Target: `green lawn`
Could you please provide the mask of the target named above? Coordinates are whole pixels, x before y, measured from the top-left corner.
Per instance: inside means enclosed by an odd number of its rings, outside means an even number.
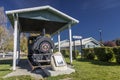
[[[0,60],[0,80],[36,80],[30,76],[26,75],[28,76],[24,75],[26,76],[20,76],[15,77],[3,78],[5,79],[1,78],[6,75],[11,72],[13,72],[11,70],[12,60],[10,59],[6,60]]]
[[[54,80],[65,79],[65,78],[69,80],[69,79],[72,80],[120,80],[120,65],[119,65],[115,63],[111,63],[98,61],[82,60],[74,60],[73,63],[74,67],[76,71],[76,72],[69,75],[63,75],[55,77],[49,77],[45,79],[48,80]]]
[[[46,80],[61,80],[59,79],[68,80],[120,80],[120,65],[119,65],[115,63],[111,63],[98,61],[86,60],[78,59],[80,60],[74,60],[73,63],[74,67],[76,71],[76,72],[69,75],[64,75],[53,77],[48,77],[44,79]],[[0,77],[2,77],[12,71],[10,69],[11,67],[11,66],[9,62],[11,61],[8,60],[6,61],[2,61],[2,64],[0,61]],[[18,76],[20,77],[16,77],[6,78],[4,79],[0,78],[0,79],[5,80],[35,80],[30,76]],[[68,62],[68,59],[67,60]]]
[[[11,60],[0,60],[0,79],[5,75],[11,72],[10,67],[11,69]]]

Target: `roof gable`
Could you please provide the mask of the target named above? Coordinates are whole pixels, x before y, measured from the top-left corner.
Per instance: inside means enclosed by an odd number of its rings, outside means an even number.
[[[41,10],[32,12],[23,13],[19,14],[19,17],[27,18],[31,19],[44,20],[49,21],[62,22],[69,22],[69,20],[62,17],[48,10]]]
[[[56,9],[50,6],[42,6],[38,7],[29,8],[14,10],[6,11],[6,13],[8,16],[12,24],[15,22],[13,21],[14,17],[13,14],[18,14],[18,16],[20,27],[20,31],[23,32],[40,32],[45,28],[47,33],[52,35],[59,31],[61,31],[67,28],[70,23],[71,26],[77,23],[79,23],[79,21],[71,17]]]

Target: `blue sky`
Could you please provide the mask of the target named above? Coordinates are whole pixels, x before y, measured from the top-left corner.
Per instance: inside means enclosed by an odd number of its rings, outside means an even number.
[[[20,8],[34,7],[46,5],[50,5],[55,8],[77,19],[81,22],[73,27],[72,28],[72,34],[75,35],[79,35],[84,37],[82,38],[91,37],[92,37],[98,40],[99,40],[99,33],[98,29],[101,28],[102,30],[102,35],[103,41],[117,39],[115,38],[120,38],[120,0],[0,0],[0,6],[2,6],[6,9],[5,10],[19,9]],[[63,35],[64,33],[64,36],[61,36],[61,39],[65,39],[68,38],[68,30],[65,31],[60,34]],[[57,40],[56,37],[55,35],[55,40]]]

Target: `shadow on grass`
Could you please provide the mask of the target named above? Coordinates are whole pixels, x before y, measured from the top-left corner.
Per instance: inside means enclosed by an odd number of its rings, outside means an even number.
[[[10,71],[10,69],[0,69],[0,71]]]
[[[84,59],[78,58],[80,59],[76,59],[77,61],[86,62],[90,62],[92,64],[104,66],[118,66],[119,65],[120,67],[120,64],[113,62],[105,62],[96,60],[92,60]]]
[[[27,61],[27,59],[20,59],[20,61],[18,65],[19,67],[23,69],[28,69],[26,70],[31,71],[31,69]],[[11,66],[12,66],[13,60],[14,59],[3,59],[1,60],[0,61],[0,65],[4,65],[7,64]]]
[[[35,68],[33,71],[32,69],[30,65],[31,64],[29,64],[27,59],[21,59],[18,66],[22,69],[26,69],[28,71],[34,74],[39,74],[44,77],[46,77],[46,75],[41,68]]]
[[[29,64],[27,59],[20,59],[20,61],[18,65],[17,65],[19,68],[24,70],[24,69],[32,73],[37,74],[41,74],[43,77],[46,76],[43,72],[42,69],[39,68],[32,71],[32,69],[30,65]],[[13,59],[4,59],[0,60],[0,65],[8,65],[12,66]],[[8,71],[8,69],[0,69],[0,71]]]
[[[29,64],[28,63],[27,59],[20,59],[20,61],[18,65],[21,69],[25,69],[29,71],[31,71],[31,68]]]
[[[28,59],[20,59],[20,61],[18,65],[17,66],[16,72],[18,69],[18,73],[20,72],[20,73],[24,73],[25,71],[26,75],[30,75],[27,73],[26,74],[26,70],[34,75],[35,74],[42,75],[40,76],[46,77],[46,75],[43,71],[43,70],[39,68],[40,69],[35,69],[33,72],[32,70],[27,60]],[[3,65],[2,68],[0,68],[0,71],[1,73],[7,71],[9,71],[13,68],[9,69],[10,68],[5,68],[4,65],[10,65],[12,67],[12,65],[13,59],[3,59],[1,60],[0,61],[0,65]],[[25,80],[27,79],[23,79],[21,80]],[[21,72],[21,71],[22,71],[23,72]],[[18,76],[20,75],[17,75]],[[35,75],[35,77],[36,77],[36,76]],[[0,78],[0,80],[1,80],[1,79]],[[30,79],[29,78],[29,80],[30,80]],[[15,75],[15,76],[16,76],[16,75]]]
[[[1,60],[0,61],[0,65],[4,64],[2,65],[6,64],[10,64],[8,65],[12,66],[12,59],[3,59]]]

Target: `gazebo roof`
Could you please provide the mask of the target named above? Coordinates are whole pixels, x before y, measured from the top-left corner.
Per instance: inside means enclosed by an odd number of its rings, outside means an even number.
[[[45,29],[47,34],[53,35],[54,34],[59,31],[61,31],[67,28],[69,24],[73,25],[77,23],[79,23],[79,21],[67,15],[62,12],[61,12],[54,8],[50,6],[42,6],[38,7],[29,8],[14,10],[6,11],[6,13],[8,17],[12,24],[14,24],[13,21],[14,17],[13,14],[17,14],[18,16],[19,25],[20,25],[19,27],[21,32],[39,32],[41,33],[43,29]]]

